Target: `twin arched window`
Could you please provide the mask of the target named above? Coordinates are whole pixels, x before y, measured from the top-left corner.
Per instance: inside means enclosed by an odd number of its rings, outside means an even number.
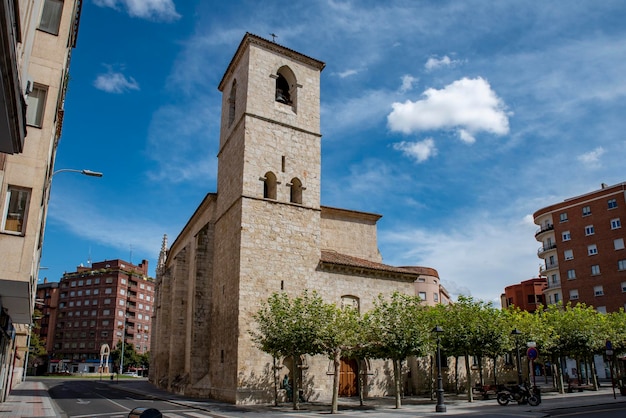
[[[263,178],[263,198],[275,200],[277,199],[277,187],[278,183],[276,175],[272,172],[267,172]],[[290,187],[290,202],[293,203],[302,204],[302,193],[304,189],[301,181],[297,178],[293,178],[288,186]]]

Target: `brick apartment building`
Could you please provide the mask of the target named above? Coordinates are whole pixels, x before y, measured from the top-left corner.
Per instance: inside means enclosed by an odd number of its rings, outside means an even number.
[[[507,286],[504,293],[501,297],[502,308],[507,308],[511,306],[515,306],[523,310],[530,312],[535,312],[539,306],[545,304],[544,296],[543,293],[547,286],[546,278],[533,278],[514,285]]]
[[[107,343],[112,351],[125,334],[125,344],[132,343],[139,354],[149,352],[150,342],[151,318],[153,314],[154,292],[154,283],[152,278],[148,277],[148,261],[143,259],[139,266],[117,259],[93,263],[91,267],[77,267],[77,271],[64,274],[59,283],[58,311],[52,349],[48,351],[50,356],[49,372],[66,370],[73,373],[96,373],[99,367],[101,347]],[[114,365],[108,369],[113,370]]]
[[[626,235],[621,223],[622,218],[626,219],[626,182],[610,186],[602,184],[600,189],[589,193],[567,199],[562,202],[540,209],[534,213],[534,223],[540,226],[534,237],[542,244],[538,251],[538,255],[545,263],[541,270],[541,275],[547,278],[548,286],[544,293],[548,305],[561,301],[591,305],[601,312],[614,312],[626,306],[626,251],[624,241]]]
[[[56,328],[57,312],[59,300],[59,282],[49,282],[45,278],[43,283],[37,286],[36,295],[36,308],[41,313],[40,317],[35,317],[35,322],[37,326],[33,331],[38,334],[41,339],[45,344],[46,351],[50,354],[53,350],[54,337],[54,331]]]

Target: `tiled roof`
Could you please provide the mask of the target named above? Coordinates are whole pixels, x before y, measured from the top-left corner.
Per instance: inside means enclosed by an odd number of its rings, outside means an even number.
[[[436,270],[428,268],[418,267],[396,267],[380,263],[373,262],[368,260],[343,254],[328,250],[322,250],[320,262],[323,264],[334,265],[357,269],[364,269],[381,272],[405,275],[416,277],[423,274],[437,275]]]

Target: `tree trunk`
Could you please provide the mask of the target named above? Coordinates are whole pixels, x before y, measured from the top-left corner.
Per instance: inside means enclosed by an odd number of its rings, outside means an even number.
[[[434,376],[434,365],[435,361],[434,360],[434,356],[430,356],[430,368],[429,373],[430,371],[429,386],[430,400],[434,400],[435,398],[435,386],[434,381],[435,377]]]
[[[498,387],[497,386],[497,356],[494,356],[493,360],[493,364],[494,382],[494,386]]]
[[[401,408],[401,360],[397,359],[393,359],[394,374],[395,392],[395,408],[397,409]]]
[[[472,388],[473,386],[471,374],[471,368],[469,360],[469,356],[466,352],[465,357],[465,364],[467,376],[467,390],[468,402],[473,402],[473,393]]]
[[[278,407],[278,381],[276,371],[277,373],[276,359],[275,355],[274,357],[273,355],[273,369],[274,389],[274,405]]]
[[[598,389],[598,383],[595,364],[594,357],[593,354],[590,359],[590,365],[593,388],[596,392]]]
[[[333,382],[333,390],[332,399],[331,414],[336,414],[338,411],[338,395],[340,375],[341,355],[341,349],[336,349],[333,356],[334,373]]]
[[[459,368],[458,361],[460,356],[456,355],[455,358],[455,389],[457,396],[460,392],[459,381]]]
[[[483,357],[481,356],[478,357],[479,376],[479,381],[481,388],[484,384],[483,367]]]
[[[293,367],[292,371],[293,375],[292,401],[294,411],[295,410],[299,410],[299,383],[298,378],[297,359],[298,355],[293,355]]]

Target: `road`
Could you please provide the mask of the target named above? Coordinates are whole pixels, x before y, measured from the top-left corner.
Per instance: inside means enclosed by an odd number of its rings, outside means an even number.
[[[285,418],[305,417],[310,418],[328,415],[327,405],[305,405],[302,411],[290,411],[290,405],[282,405],[278,408],[249,408],[221,403],[207,403],[207,401],[184,399],[160,391],[158,395],[167,400],[160,400],[149,395],[153,392],[150,385],[140,380],[127,381],[114,384],[108,381],[71,379],[42,379],[52,399],[63,412],[62,418],[89,418],[93,417],[114,418],[126,418],[131,410],[138,407],[155,408],[168,418],[238,418],[245,416],[252,418],[267,418],[279,415]],[[498,405],[494,400],[469,404],[463,401],[450,401],[447,414],[436,414],[432,404],[421,404],[407,405],[402,409],[390,409],[388,405],[372,409],[367,408],[359,410],[356,403],[341,409],[339,414],[345,418],[362,417],[366,416],[372,418],[431,417],[451,416],[517,418],[571,417],[576,418],[614,418],[626,416],[626,399],[614,399],[607,390],[598,394],[589,393],[572,396],[546,396],[543,403],[537,407],[513,404],[503,407]],[[129,389],[134,386],[135,390]]]
[[[215,416],[203,411],[165,401],[150,399],[119,390],[112,385],[96,380],[60,380],[46,380],[45,383],[48,387],[50,396],[64,413],[64,417],[73,418],[102,417],[107,418],[126,418],[131,410],[138,407],[158,409],[164,417],[173,418],[207,418]]]

